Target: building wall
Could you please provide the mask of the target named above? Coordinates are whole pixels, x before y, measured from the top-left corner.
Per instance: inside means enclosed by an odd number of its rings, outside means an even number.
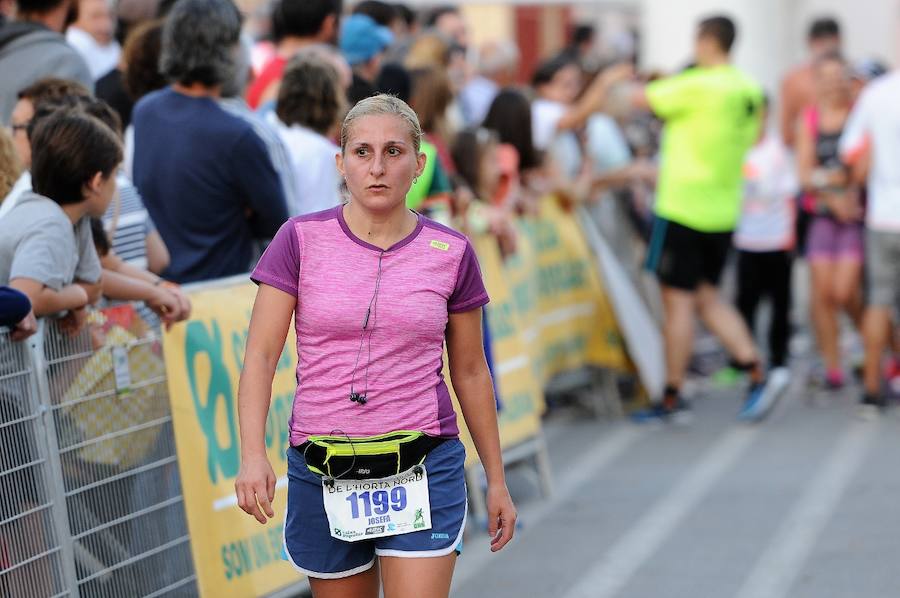
[[[703,17],[715,14],[724,14],[735,19],[738,26],[738,36],[734,50],[736,64],[751,73],[768,89],[775,89],[780,73],[785,63],[787,30],[786,6],[790,3],[783,0],[681,0],[674,2],[667,0],[642,0],[640,24],[642,67],[670,72],[680,69],[691,61],[697,21]]]
[[[642,58],[642,66],[672,71],[689,61],[696,22],[703,16],[718,12],[729,14],[737,20],[739,28],[735,57],[736,63],[758,78],[768,90],[775,90],[782,75],[786,70],[804,58],[806,30],[810,21],[819,15],[833,15],[841,22],[844,31],[845,53],[851,61],[874,56],[896,66],[900,57],[900,0],[677,0],[639,0]]]
[[[693,37],[697,20],[705,15],[723,12],[736,18],[740,30],[735,52],[736,63],[758,78],[767,90],[775,91],[783,73],[805,57],[805,31],[811,19],[821,15],[834,15],[841,22],[844,32],[846,54],[850,60],[874,57],[893,65],[900,65],[900,0],[615,0],[585,1],[545,0],[541,2],[462,0],[460,4],[470,25],[473,41],[477,44],[491,39],[508,38],[518,39],[517,16],[523,9],[537,11],[540,5],[548,17],[540,24],[548,30],[534,39],[519,39],[520,43],[532,43],[535,47],[522,50],[525,55],[547,56],[561,45],[559,12],[560,5],[571,4],[572,21],[596,22],[606,44],[636,22],[640,37],[641,67],[672,72],[691,61]],[[442,0],[412,0],[411,5],[425,8]]]
[[[804,55],[803,39],[807,25],[813,18],[823,15],[833,15],[841,22],[847,56],[851,59],[878,58],[893,65],[900,65],[900,4],[899,0],[795,0],[793,26],[794,38],[790,47],[790,56],[795,59]]]

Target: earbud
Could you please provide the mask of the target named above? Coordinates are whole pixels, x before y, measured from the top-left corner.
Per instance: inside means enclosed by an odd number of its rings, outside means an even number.
[[[352,402],[356,402],[362,405],[366,404],[367,400],[366,396],[360,393],[356,392],[351,392],[349,397]]]

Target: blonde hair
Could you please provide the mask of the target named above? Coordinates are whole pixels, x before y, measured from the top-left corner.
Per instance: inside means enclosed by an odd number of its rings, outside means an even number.
[[[440,34],[433,32],[428,32],[417,37],[410,47],[402,65],[408,69],[429,68],[445,68],[449,66],[451,57],[450,46]]]
[[[406,125],[416,153],[419,152],[423,134],[419,121],[415,113],[407,103],[394,96],[386,94],[381,94],[361,100],[348,112],[342,124],[340,140],[342,153],[345,151],[349,138],[351,128],[355,121],[364,117],[380,115],[391,115],[399,117]]]
[[[23,169],[15,149],[13,141],[5,128],[0,128],[0,203],[5,198],[21,174]]]

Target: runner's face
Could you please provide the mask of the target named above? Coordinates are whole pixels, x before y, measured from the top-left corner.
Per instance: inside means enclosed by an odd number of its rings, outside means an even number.
[[[344,177],[351,196],[369,210],[377,212],[387,212],[405,205],[405,199],[414,177],[420,175],[425,163],[425,154],[417,154],[409,127],[398,115],[372,115],[361,117],[352,124],[344,152],[337,156],[337,167]]]

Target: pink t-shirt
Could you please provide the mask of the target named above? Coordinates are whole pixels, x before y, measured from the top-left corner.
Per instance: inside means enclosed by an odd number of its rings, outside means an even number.
[[[310,435],[337,434],[358,437],[410,429],[440,437],[458,436],[456,417],[442,373],[443,349],[449,314],[480,308],[489,301],[474,252],[465,236],[418,214],[418,225],[410,235],[385,251],[354,236],[343,218],[343,205],[329,210],[290,219],[281,228],[251,274],[253,282],[267,284],[297,297],[295,316],[298,355],[296,392],[290,424],[290,442],[296,446]],[[362,329],[375,290],[380,258],[381,280],[366,328]],[[365,405],[350,400],[351,380],[355,391],[368,396]]]

